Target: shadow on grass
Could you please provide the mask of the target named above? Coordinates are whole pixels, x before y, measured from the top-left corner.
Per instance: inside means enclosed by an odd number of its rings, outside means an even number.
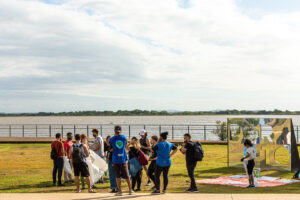
[[[52,181],[44,181],[46,182],[41,182],[37,184],[33,184],[27,185],[25,184],[21,185],[17,185],[6,187],[1,187],[0,190],[1,191],[3,192],[8,191],[23,189],[37,189],[35,188],[43,189],[58,188],[56,189],[51,189],[49,192],[69,191],[73,191],[75,189],[65,188],[73,185],[67,185],[62,187],[52,186]],[[44,192],[46,191],[42,191],[40,192]],[[37,192],[39,192],[38,190]]]
[[[127,199],[131,199],[145,197],[149,197],[154,195],[148,194],[144,194],[138,195],[140,194],[134,194],[134,195],[118,196],[112,196],[100,197],[84,198],[72,199],[75,200],[112,200]]]

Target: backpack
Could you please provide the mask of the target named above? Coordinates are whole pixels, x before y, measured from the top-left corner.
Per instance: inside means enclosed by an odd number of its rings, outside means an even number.
[[[58,158],[58,155],[55,149],[56,148],[52,148],[50,155],[50,157],[53,161],[54,160]]]
[[[300,177],[300,170],[299,170],[294,174],[293,179],[299,179]]]
[[[71,146],[73,147],[72,154],[72,160],[74,164],[79,164],[83,162],[82,157],[83,157],[83,153],[81,148],[82,146],[82,144],[78,145],[80,146],[75,145]]]
[[[194,145],[194,160],[197,161],[202,161],[204,156],[204,151],[201,144],[199,142],[195,142]]]
[[[148,165],[148,161],[146,156],[144,152],[143,151],[139,149],[138,163],[139,161],[140,165],[144,166],[147,165]]]

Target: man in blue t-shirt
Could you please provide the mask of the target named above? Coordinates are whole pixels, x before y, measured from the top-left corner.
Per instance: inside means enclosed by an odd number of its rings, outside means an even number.
[[[126,149],[127,141],[126,136],[122,135],[121,132],[122,129],[121,126],[115,126],[115,136],[114,136],[110,139],[110,143],[112,155],[112,164],[115,170],[116,174],[116,179],[118,190],[118,191],[115,196],[120,196],[122,195],[121,184],[121,178],[125,179],[128,185],[129,190],[129,194],[132,194],[133,192],[131,188],[127,163],[128,158],[127,156]]]
[[[177,147],[175,146],[171,143],[167,141],[166,141],[168,133],[169,132],[164,132],[160,134],[160,138],[159,141],[154,148],[157,154],[157,158],[156,162],[157,168],[156,166],[155,176],[156,188],[153,192],[153,194],[160,194],[160,178],[161,172],[163,172],[164,186],[162,193],[164,194],[166,191],[168,183],[168,175],[169,169],[171,165],[171,158],[177,151]]]

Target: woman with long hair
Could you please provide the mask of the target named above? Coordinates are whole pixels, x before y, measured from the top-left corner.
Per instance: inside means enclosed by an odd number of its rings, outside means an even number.
[[[138,139],[136,137],[132,137],[132,138],[129,145],[129,160],[133,158],[138,158],[140,153],[140,150],[141,146]],[[133,190],[137,192],[137,191],[141,191],[140,186],[141,188],[141,177],[142,169],[138,171],[135,176],[132,176],[132,188]],[[135,186],[137,183],[137,189],[135,190]]]

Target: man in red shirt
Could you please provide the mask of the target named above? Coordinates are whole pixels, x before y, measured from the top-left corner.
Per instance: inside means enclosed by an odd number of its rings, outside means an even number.
[[[61,135],[62,134],[58,133],[56,135],[56,140],[51,143],[51,149],[55,149],[55,150],[57,154],[53,160],[54,165],[53,170],[52,177],[53,175],[53,185],[56,186],[56,175],[58,171],[58,186],[64,186],[61,181],[63,166],[64,166],[64,162],[63,157],[65,153],[64,150],[63,144],[61,141]]]
[[[72,133],[70,132],[68,133],[67,134],[67,139],[64,143],[64,148],[67,158],[70,159],[70,150],[73,144],[72,140],[73,138]],[[72,174],[67,173],[64,169],[64,177],[65,183],[74,182],[72,179]],[[72,168],[72,165],[70,161],[69,159],[70,165]]]

